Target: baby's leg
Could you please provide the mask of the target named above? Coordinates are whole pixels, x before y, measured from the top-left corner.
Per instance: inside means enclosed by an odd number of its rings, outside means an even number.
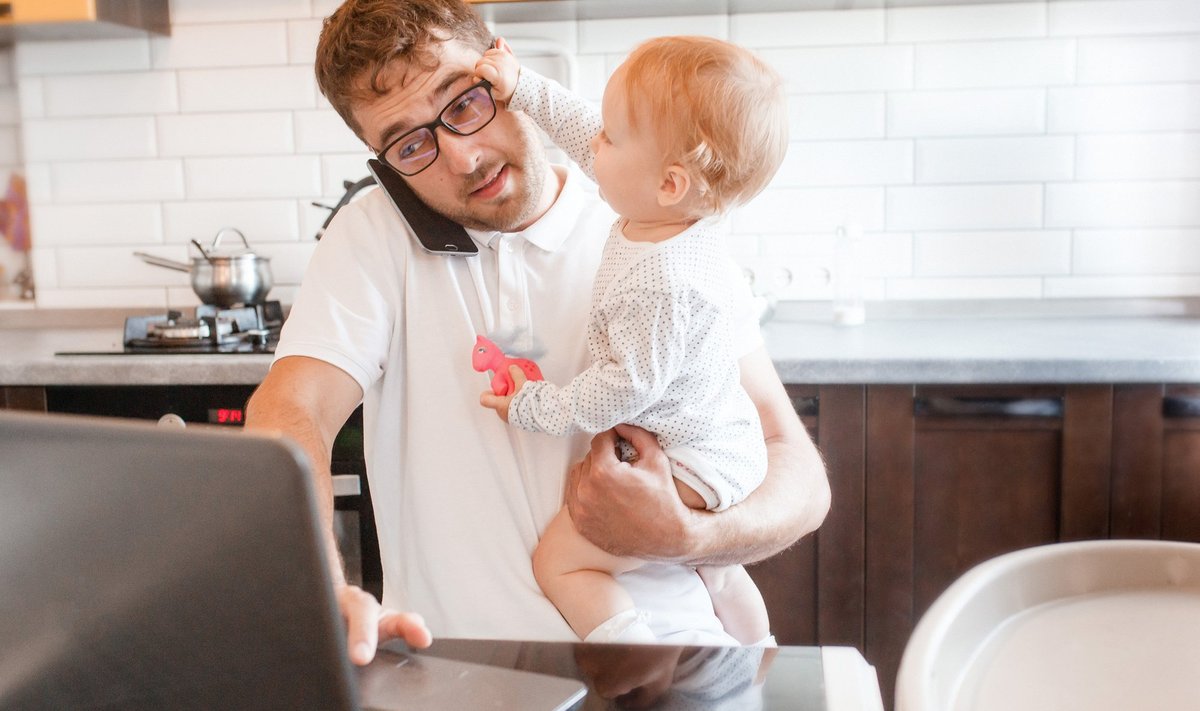
[[[607,641],[651,642],[653,637],[643,623],[638,622],[632,599],[612,576],[640,567],[644,561],[614,556],[596,546],[579,534],[565,507],[558,512],[545,531],[533,555],[533,568],[536,580],[543,591],[555,605],[579,637],[583,640],[600,625],[620,615],[614,622],[618,627]],[[631,625],[635,627],[625,637],[619,634]]]
[[[716,615],[728,634],[744,645],[753,645],[765,640],[770,634],[767,610],[759,590],[742,565],[725,566],[699,566],[697,570],[711,597]],[[694,509],[705,509],[705,500],[700,494],[679,480],[675,479],[676,488],[684,504]]]
[[[753,645],[765,641],[770,634],[768,614],[761,593],[743,566],[739,565],[724,566],[700,566],[697,570],[711,596],[715,612],[728,634],[744,645]]]

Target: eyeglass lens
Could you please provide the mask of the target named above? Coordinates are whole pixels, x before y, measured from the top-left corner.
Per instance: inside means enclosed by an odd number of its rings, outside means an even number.
[[[496,107],[486,86],[475,86],[462,94],[443,110],[439,117],[439,123],[460,135],[469,135],[483,128],[495,115]],[[433,127],[426,126],[409,133],[391,146],[383,157],[385,162],[394,167],[403,174],[410,175],[420,171],[432,164],[439,152]]]

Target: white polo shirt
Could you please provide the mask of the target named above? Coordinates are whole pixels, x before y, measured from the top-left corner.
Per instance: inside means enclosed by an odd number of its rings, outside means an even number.
[[[479,393],[489,386],[488,376],[473,370],[470,358],[477,334],[496,336],[517,354],[536,359],[547,378],[566,383],[590,362],[585,337],[591,284],[614,213],[596,196],[594,186],[572,168],[557,201],[547,214],[524,233],[471,233],[481,252],[473,257],[431,255],[421,249],[382,191],[372,191],[341,210],[318,245],[283,330],[275,358],[304,355],[330,363],[350,374],[363,389],[366,460],[384,571],[384,605],[423,614],[435,636],[573,641],[576,637],[534,581],[530,557],[541,532],[561,506],[567,467],[587,452],[589,436],[556,437],[524,432],[509,426],[478,403]],[[687,567],[651,565],[619,578],[639,605],[650,612],[652,629],[661,637],[687,629],[676,641],[727,642],[699,577]],[[736,340],[746,353],[761,343],[756,323]]]

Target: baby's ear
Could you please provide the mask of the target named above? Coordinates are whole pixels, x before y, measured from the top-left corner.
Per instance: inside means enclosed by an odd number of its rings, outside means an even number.
[[[667,207],[677,205],[685,199],[692,188],[692,179],[686,168],[679,164],[671,164],[665,168],[658,192],[658,204],[663,207]]]

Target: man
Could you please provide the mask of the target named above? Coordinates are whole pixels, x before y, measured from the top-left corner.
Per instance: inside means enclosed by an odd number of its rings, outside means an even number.
[[[688,564],[750,562],[777,552],[817,527],[828,509],[828,486],[819,456],[794,414],[751,320],[737,334],[742,382],[760,414],[770,457],[767,481],[739,506],[719,514],[686,509],[675,493],[668,463],[653,434],[625,426],[593,438],[552,438],[510,429],[477,403],[487,380],[470,368],[476,334],[498,336],[522,355],[534,356],[548,379],[563,382],[585,367],[588,292],[612,215],[579,173],[548,164],[530,119],[496,104],[472,71],[493,38],[478,17],[459,0],[350,0],[327,20],[318,46],[316,72],[321,89],[349,126],[433,208],[467,227],[480,252],[476,257],[446,256],[423,252],[380,190],[340,210],[319,245],[285,327],[272,369],[249,404],[248,428],[280,430],[296,439],[312,457],[327,525],[333,517],[329,462],[333,437],[360,400],[364,403],[366,452],[384,569],[385,605],[424,614],[430,631],[442,636],[570,640],[575,637],[534,581],[528,555],[565,497],[580,533],[609,551],[655,562],[620,578],[661,638],[674,643],[727,642],[702,584]],[[389,611],[346,580],[335,562],[334,577],[355,663],[368,663],[378,640],[392,636],[427,645],[429,633],[419,616]],[[633,463],[618,462],[613,449],[618,435],[630,440],[640,457]],[[332,561],[338,561],[332,532],[326,538]]]

